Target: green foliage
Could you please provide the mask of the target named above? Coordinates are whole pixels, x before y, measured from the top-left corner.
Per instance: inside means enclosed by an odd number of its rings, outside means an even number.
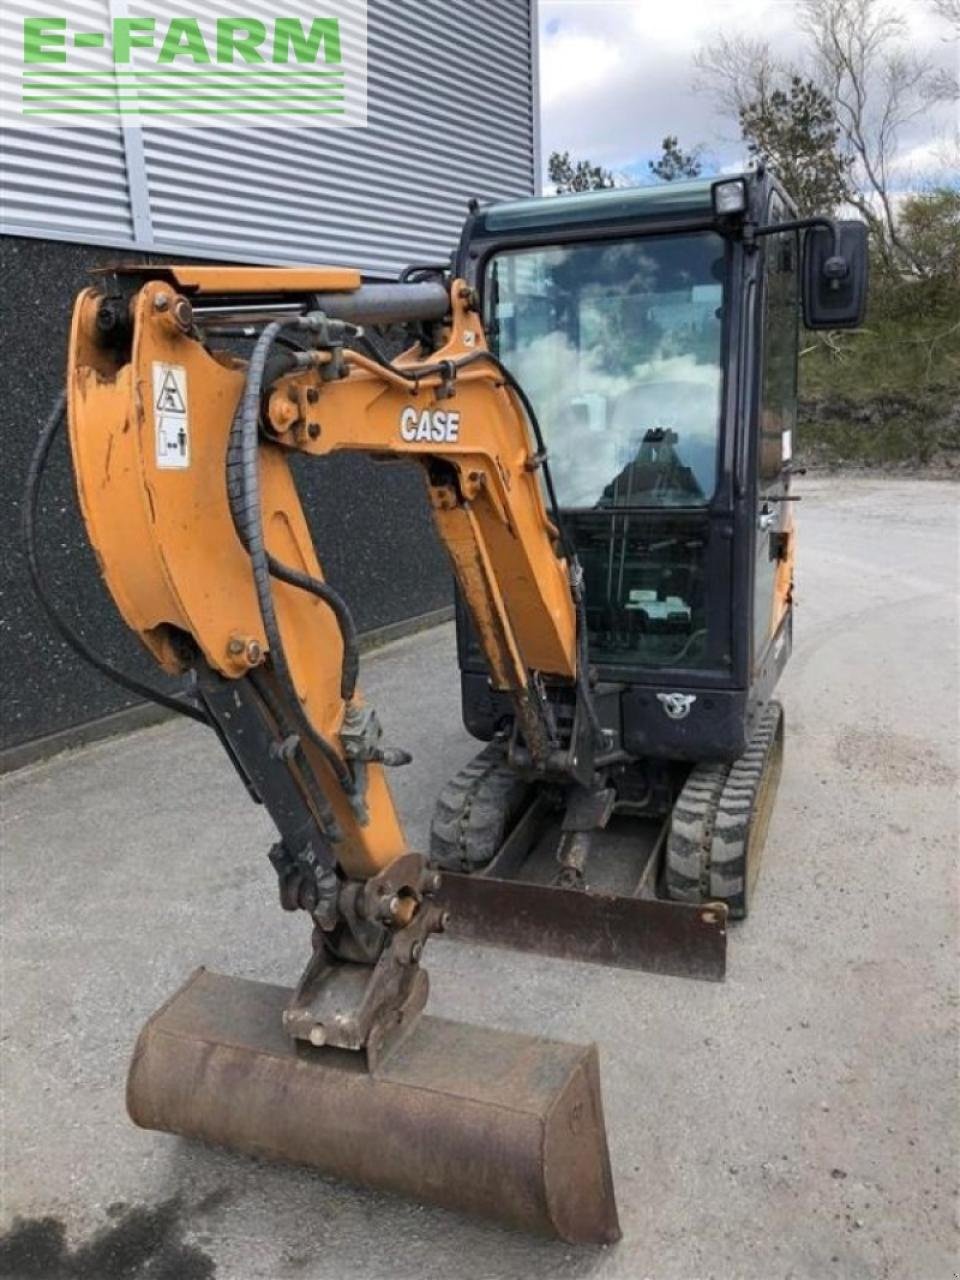
[[[694,178],[700,175],[702,167],[700,158],[701,150],[698,146],[689,152],[685,152],[680,148],[677,136],[669,135],[662,140],[662,155],[655,161],[647,162],[651,174],[663,181],[671,181],[681,178]]]
[[[829,463],[894,464],[960,470],[960,194],[947,188],[908,198],[900,212],[899,230],[910,252],[926,267],[927,275],[891,271],[886,257],[879,253],[873,265],[868,313],[861,332],[806,335],[801,363],[800,452],[810,460]]]
[[[614,187],[614,181],[612,173],[586,160],[572,161],[569,151],[555,152],[550,155],[548,163],[548,175],[550,180],[556,187],[558,194]]]
[[[752,156],[768,160],[797,204],[801,215],[831,212],[849,196],[850,164],[840,150],[841,131],[829,98],[811,81],[793,74],[787,90],[779,88],[762,92],[758,98],[742,106],[739,112],[740,129]]]
[[[911,265],[910,273],[892,273],[884,259],[878,260],[878,270],[882,273],[884,289],[893,295],[899,306],[912,301],[916,309],[925,311],[932,307],[936,308],[953,300],[960,289],[960,190],[941,187],[928,192],[914,195],[904,201],[899,214],[897,228]]]

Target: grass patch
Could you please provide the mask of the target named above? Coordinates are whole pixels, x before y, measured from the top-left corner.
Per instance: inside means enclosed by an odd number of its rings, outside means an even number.
[[[921,298],[894,297],[882,291],[861,332],[804,335],[801,346],[798,454],[808,465],[930,468],[960,474],[960,298],[941,299],[924,311]]]

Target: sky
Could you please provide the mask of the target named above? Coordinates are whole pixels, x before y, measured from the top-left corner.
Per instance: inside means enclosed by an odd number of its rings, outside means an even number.
[[[709,96],[694,87],[693,55],[719,32],[765,38],[774,51],[796,61],[802,56],[803,40],[796,27],[793,0],[603,0],[540,0],[540,78],[544,166],[552,150],[569,150],[574,158],[588,158],[633,182],[648,177],[647,161],[659,155],[661,141],[667,133],[677,135],[683,148],[704,145],[707,173],[736,168],[746,158],[735,122],[721,117]],[[943,143],[958,126],[957,103],[930,110],[903,131],[901,154],[902,185],[911,187],[926,179],[943,178]],[[940,67],[957,70],[960,43],[924,0],[895,0],[896,9],[907,21],[915,49],[928,51]]]

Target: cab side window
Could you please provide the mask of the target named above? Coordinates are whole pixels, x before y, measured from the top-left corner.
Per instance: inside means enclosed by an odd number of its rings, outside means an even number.
[[[799,249],[796,232],[768,236],[764,246],[765,310],[764,351],[758,461],[758,472],[761,482],[770,482],[780,478],[785,462],[792,456],[797,409],[797,354],[799,333],[798,266]],[[775,196],[770,209],[770,221],[783,221],[787,215],[783,205]]]

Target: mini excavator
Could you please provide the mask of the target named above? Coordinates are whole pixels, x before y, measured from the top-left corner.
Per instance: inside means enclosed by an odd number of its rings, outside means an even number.
[[[57,628],[105,673],[208,726],[278,830],[270,855],[282,907],[308,916],[313,946],[294,990],[198,971],[144,1026],[128,1076],[128,1108],[136,1124],[313,1165],[345,1178],[579,1242],[611,1242],[620,1235],[602,1113],[596,1049],[464,1025],[428,1016],[424,945],[437,933],[676,975],[722,978],[728,916],[745,914],[775,790],[783,717],[771,694],[791,648],[794,537],[790,485],[799,313],[811,329],[857,325],[864,309],[867,258],[861,224],[799,217],[774,176],[760,169],[727,179],[472,206],[452,262],[411,268],[397,283],[371,283],[345,267],[137,266],[106,271],[75,302],[65,403],[79,503],[105,581],[124,619],[165,673],[188,678],[185,697],[165,695],[115,671],[70,630],[42,588],[34,525],[40,475],[65,410],[62,401],[42,431],[30,476],[26,518],[30,570]],[[289,467],[293,453],[320,459],[344,449],[420,465],[435,527],[455,574],[464,724],[486,746],[440,793],[427,854],[409,848],[386,778],[410,757],[391,744],[358,685],[358,635],[347,601],[324,579]],[[404,325],[409,345],[391,358],[384,341]]]

